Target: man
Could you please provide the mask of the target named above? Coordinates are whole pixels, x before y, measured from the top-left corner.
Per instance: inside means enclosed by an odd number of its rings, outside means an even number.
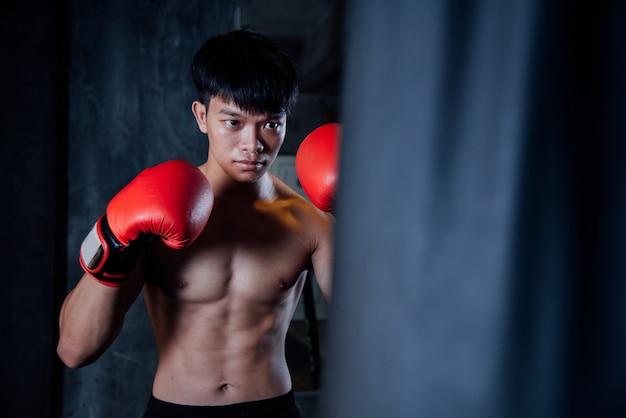
[[[264,37],[244,30],[210,38],[195,56],[191,72],[200,96],[191,106],[199,128],[209,138],[208,160],[197,168],[180,161],[172,161],[144,171],[109,203],[106,212],[82,244],[80,261],[86,273],[65,300],[60,317],[59,357],[70,367],[80,367],[95,361],[112,343],[121,330],[126,312],[142,289],[153,328],[160,357],[145,417],[188,416],[300,416],[293,400],[291,381],[284,354],[286,333],[303,286],[307,270],[313,268],[323,294],[329,299],[331,288],[333,218],[298,195],[268,171],[284,140],[287,117],[297,98],[297,78],[292,64],[280,48]]]

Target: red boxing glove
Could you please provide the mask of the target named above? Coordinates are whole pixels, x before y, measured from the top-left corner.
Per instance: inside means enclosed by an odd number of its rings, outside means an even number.
[[[337,171],[341,125],[337,123],[330,123],[321,126],[312,131],[303,141],[297,150],[295,162],[297,174],[304,191],[314,205],[324,211],[329,212],[333,210],[337,176]]]
[[[187,162],[179,160],[172,160],[144,170],[115,196],[108,204],[106,214],[100,217],[81,245],[79,261],[84,270],[92,277],[103,284],[115,287],[121,286],[133,269],[138,254],[158,237],[170,248],[179,249],[190,245],[202,232],[209,218],[213,205],[213,193],[207,178],[198,168]]]

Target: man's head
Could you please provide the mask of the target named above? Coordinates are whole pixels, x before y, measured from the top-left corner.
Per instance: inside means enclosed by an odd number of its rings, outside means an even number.
[[[224,101],[233,103],[246,112],[255,113],[282,113],[289,114],[296,102],[298,93],[297,75],[293,64],[283,50],[273,42],[262,35],[242,30],[239,30],[209,38],[194,57],[191,72],[201,102],[208,106],[211,97],[218,97]]]

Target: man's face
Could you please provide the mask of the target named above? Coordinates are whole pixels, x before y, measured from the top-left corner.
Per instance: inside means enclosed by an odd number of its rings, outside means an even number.
[[[253,114],[245,112],[233,103],[224,101],[217,97],[211,97],[208,109],[198,102],[194,102],[194,110],[200,130],[208,135],[209,141],[209,160],[213,159],[232,178],[241,182],[255,182],[266,172],[275,159],[284,140],[286,125],[286,114]]]

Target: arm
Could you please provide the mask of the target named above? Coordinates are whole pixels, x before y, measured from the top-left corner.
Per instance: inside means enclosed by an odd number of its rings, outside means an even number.
[[[59,320],[60,336],[57,351],[64,363],[70,367],[80,367],[95,361],[112,343],[121,331],[126,313],[143,287],[146,267],[141,254],[157,239],[161,239],[163,243],[173,249],[184,248],[196,240],[206,226],[213,204],[213,194],[209,183],[204,174],[189,163],[173,160],[145,170],[115,196],[108,204],[106,214],[100,217],[81,245],[79,260],[85,274],[67,297],[62,307]]]
[[[60,336],[57,348],[57,352],[61,360],[69,367],[73,368],[85,366],[97,360],[112,343],[119,334],[122,328],[125,314],[136,299],[143,285],[142,269],[141,262],[131,277],[124,285],[118,287],[104,286],[85,273],[77,285],[67,296],[63,304],[59,318]]]
[[[311,258],[315,275],[319,286],[327,301],[331,301],[334,219],[330,213],[333,209],[337,179],[338,157],[340,145],[341,125],[337,123],[330,123],[321,126],[312,131],[301,143],[296,154],[296,169],[299,180],[305,192],[313,204],[324,213],[314,221],[315,239],[315,246]]]
[[[332,291],[333,253],[334,218],[331,214],[325,213],[323,219],[321,219],[317,228],[318,233],[316,246],[312,254],[311,259],[316,279],[322,293],[327,301],[331,303]]]

